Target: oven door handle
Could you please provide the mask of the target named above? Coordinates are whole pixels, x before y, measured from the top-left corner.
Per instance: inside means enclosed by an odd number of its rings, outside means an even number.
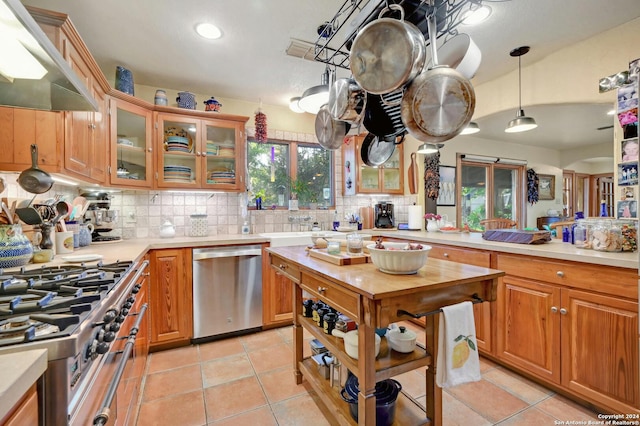
[[[137,318],[130,332],[122,354],[123,355],[119,363],[113,378],[112,379],[105,397],[101,405],[101,409],[94,418],[93,423],[94,426],[102,426],[107,425],[111,412],[110,407],[116,394],[119,384],[128,360],[135,343],[136,338],[140,325],[148,306],[146,303],[142,305]]]

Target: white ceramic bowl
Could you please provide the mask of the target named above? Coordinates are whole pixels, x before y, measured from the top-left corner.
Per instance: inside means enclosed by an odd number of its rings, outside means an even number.
[[[383,242],[384,249],[377,249],[375,244],[367,245],[373,263],[378,267],[380,271],[390,274],[414,274],[426,263],[431,246],[422,244],[422,249],[414,250],[405,249],[409,243],[395,242]]]

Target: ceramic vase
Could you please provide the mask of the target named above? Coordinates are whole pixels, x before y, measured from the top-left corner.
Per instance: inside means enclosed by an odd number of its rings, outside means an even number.
[[[427,225],[426,230],[429,232],[437,232],[439,229],[437,222],[435,219],[427,219]]]
[[[134,87],[133,76],[131,71],[121,66],[117,66],[116,69],[115,85],[116,89],[122,92],[134,96]]]
[[[26,265],[30,260],[33,254],[33,248],[30,240],[23,234],[21,225],[17,224],[11,225],[0,225],[0,268],[8,268]]]
[[[155,105],[166,106],[168,105],[168,99],[165,91],[160,89],[157,89],[154,98],[154,103]]]
[[[196,109],[197,103],[195,99],[195,95],[189,92],[179,92],[176,99],[178,107],[188,109]]]

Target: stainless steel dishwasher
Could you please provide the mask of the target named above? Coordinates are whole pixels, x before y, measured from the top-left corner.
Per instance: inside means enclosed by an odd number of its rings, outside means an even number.
[[[241,245],[206,248],[193,250],[193,306],[194,340],[220,336],[232,333],[238,334],[259,329],[262,325],[262,296],[261,245]]]

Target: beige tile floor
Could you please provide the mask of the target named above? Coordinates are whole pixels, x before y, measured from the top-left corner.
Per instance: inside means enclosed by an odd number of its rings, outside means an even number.
[[[154,353],[149,356],[143,387],[142,400],[137,421],[137,426],[168,425],[192,426],[213,425],[263,426],[280,425],[320,426],[330,424],[314,401],[314,392],[308,384],[296,385],[292,375],[292,331],[290,326],[254,334]],[[597,420],[597,414],[488,360],[481,358],[482,380],[448,389],[443,392],[443,425],[555,425],[557,420],[566,421]],[[395,377],[402,383],[403,391],[421,405],[426,402],[424,368]],[[312,336],[305,333],[305,339],[310,340]],[[311,350],[305,345],[306,355]]]

